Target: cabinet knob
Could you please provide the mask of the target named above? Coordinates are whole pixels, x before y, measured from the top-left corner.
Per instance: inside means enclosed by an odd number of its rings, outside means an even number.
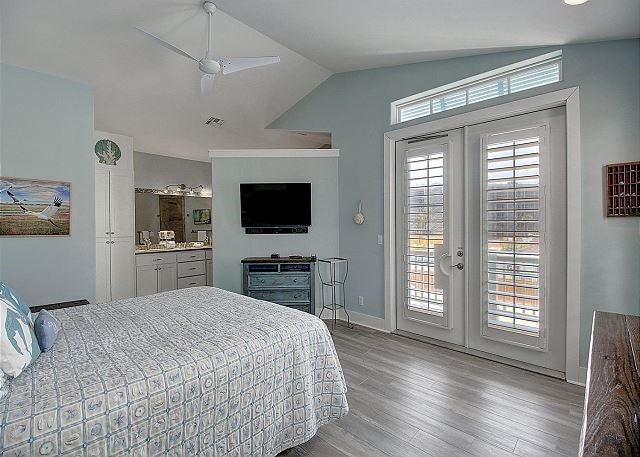
[[[262,279],[261,278],[260,283],[265,283],[265,281],[266,280]]]
[[[158,270],[162,270],[162,268],[160,267],[158,267]]]
[[[296,283],[297,283],[297,279],[293,279],[293,282]]]

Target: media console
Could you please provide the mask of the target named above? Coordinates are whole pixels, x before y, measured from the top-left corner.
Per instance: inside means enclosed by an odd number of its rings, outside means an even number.
[[[298,226],[294,227],[245,227],[245,234],[304,234],[308,233],[308,227],[304,226]]]

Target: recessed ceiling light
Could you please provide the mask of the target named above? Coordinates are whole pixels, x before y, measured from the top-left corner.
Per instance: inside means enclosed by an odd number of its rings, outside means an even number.
[[[587,2],[589,0],[564,0],[565,3],[569,5],[579,5]]]

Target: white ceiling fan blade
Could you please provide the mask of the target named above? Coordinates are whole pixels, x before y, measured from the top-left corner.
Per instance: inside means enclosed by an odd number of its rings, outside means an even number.
[[[135,28],[143,33],[158,43],[166,48],[171,50],[181,55],[194,61],[198,62],[200,61],[186,52],[173,45],[154,35],[138,27]]]
[[[232,58],[220,59],[219,61],[222,66],[222,70],[223,74],[228,74],[239,71],[256,67],[278,63],[280,62],[280,58],[277,56],[269,56],[267,57],[250,57]]]
[[[214,74],[203,74],[201,80],[201,91],[202,95],[211,95],[213,92],[213,88],[215,76]]]

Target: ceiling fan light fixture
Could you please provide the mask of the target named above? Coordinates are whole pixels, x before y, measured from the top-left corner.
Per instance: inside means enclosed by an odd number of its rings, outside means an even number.
[[[583,4],[589,1],[590,0],[564,0],[564,3],[568,5],[574,6]]]

